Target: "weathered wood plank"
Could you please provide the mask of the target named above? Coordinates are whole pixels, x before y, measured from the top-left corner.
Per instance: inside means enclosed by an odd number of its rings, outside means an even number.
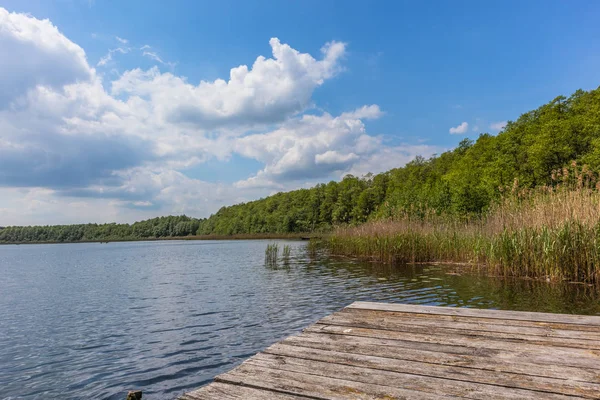
[[[301,395],[315,399],[330,400],[346,400],[350,399],[363,400],[379,399],[383,400],[402,399],[419,400],[442,399],[456,399],[461,397],[449,395],[434,395],[419,391],[383,385],[359,382],[351,380],[326,377],[317,375],[300,373],[262,367],[248,364],[248,360],[237,368],[227,373],[218,376],[214,379],[219,382],[262,388],[297,395]]]
[[[558,365],[551,363],[535,364],[528,358],[520,357],[509,351],[480,349],[471,347],[449,346],[432,343],[424,343],[412,342],[406,343],[394,340],[364,337],[358,337],[307,332],[301,335],[289,337],[279,344],[319,350],[334,351],[362,355],[378,356],[402,360],[452,366],[458,366],[486,370],[491,373],[504,372],[524,375],[532,378],[543,377],[600,384],[600,374],[598,370]]]
[[[510,311],[448,307],[428,306],[397,304],[366,302],[354,302],[346,308],[368,309],[372,310],[405,312],[442,315],[459,316],[469,316],[483,318],[487,318],[511,320],[537,321],[544,322],[584,325],[600,326],[600,316],[571,315],[520,311]]]
[[[474,347],[493,350],[504,350],[510,353],[511,359],[518,358],[524,358],[530,362],[538,364],[553,363],[560,365],[596,369],[600,370],[600,351],[552,346],[544,346],[535,344],[490,340],[479,337],[454,335],[417,334],[395,331],[360,328],[351,328],[340,326],[318,324],[307,328],[305,332],[327,333],[352,336],[359,336],[404,341],[406,346],[410,348],[410,343],[418,342],[433,343],[457,346]]]
[[[285,394],[271,391],[236,385],[227,384],[216,382],[197,390],[185,394],[177,399],[179,400],[263,400],[267,399],[272,400],[304,400],[311,399],[303,396]]]
[[[324,318],[298,335],[290,337],[258,354],[231,371],[216,377],[214,383],[182,396],[179,400],[232,399],[273,399],[277,400],[326,399],[482,399],[600,399],[600,316],[587,316],[458,308],[356,302],[345,309]]]
[[[564,323],[523,320],[508,319],[483,318],[475,316],[453,315],[444,315],[428,313],[417,313],[394,311],[373,310],[364,308],[344,308],[337,313],[347,313],[351,314],[365,312],[382,315],[384,315],[389,318],[397,319],[426,320],[436,320],[448,322],[459,322],[490,325],[495,326],[505,326],[517,328],[525,327],[526,328],[534,328],[551,329],[554,331],[565,331],[565,334],[574,333],[583,333],[589,336],[590,339],[595,339],[600,336],[600,328],[592,325],[580,325]]]
[[[470,399],[487,400],[491,397],[506,399],[522,400],[549,399],[563,400],[572,399],[572,397],[554,393],[517,389],[502,386],[482,384],[413,374],[399,373],[394,371],[375,369],[289,357],[266,354],[259,354],[244,362],[246,367],[253,366],[280,371],[285,371],[307,375],[316,375],[336,379],[346,379],[361,383],[374,384],[380,387],[406,389],[425,392],[435,395],[452,395]]]
[[[501,326],[495,325],[464,323],[460,322],[460,318],[454,322],[430,320],[416,320],[394,318],[393,316],[387,317],[380,314],[374,315],[368,310],[361,310],[361,313],[347,313],[339,312],[326,317],[317,322],[320,324],[391,330],[407,332],[418,334],[434,332],[437,334],[471,336],[478,336],[495,340],[514,341],[556,346],[600,350],[600,337],[594,340],[568,337],[568,332],[560,332],[561,337],[555,337],[552,329]]]
[[[275,344],[265,350],[265,354],[325,362],[325,363],[355,366],[415,375],[449,379],[460,381],[501,386],[505,387],[576,396],[592,399],[600,398],[600,383],[595,384],[555,378],[537,377],[533,380],[531,376],[517,373],[495,372],[467,367],[442,365],[411,361],[378,356],[363,355],[318,349],[305,348],[283,344]]]
[[[594,326],[525,321],[511,320],[502,320],[457,316],[450,316],[426,314],[392,312],[362,309],[344,309],[320,320],[319,322],[325,321],[332,317],[337,316],[351,318],[362,318],[379,319],[390,322],[422,326],[438,326],[463,329],[480,330],[538,336],[600,341],[600,328]]]

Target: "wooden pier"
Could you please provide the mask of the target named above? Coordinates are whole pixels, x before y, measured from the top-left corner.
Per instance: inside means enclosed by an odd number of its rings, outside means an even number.
[[[180,400],[230,399],[265,399],[282,400],[307,399],[505,399],[600,399],[600,316],[587,316],[361,302],[356,302],[342,310],[322,319],[299,334],[288,338],[251,357],[236,368],[215,378],[214,383],[182,396]]]

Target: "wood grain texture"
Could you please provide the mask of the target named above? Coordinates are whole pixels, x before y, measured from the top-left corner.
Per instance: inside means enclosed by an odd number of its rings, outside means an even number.
[[[405,347],[399,346],[396,340],[308,333],[288,338],[279,344],[306,348],[307,353],[311,349],[331,351],[338,351],[346,353],[378,356],[396,359],[434,364],[456,366],[487,370],[491,372],[506,372],[519,374],[532,377],[545,377],[585,382],[600,383],[600,374],[598,370],[557,365],[551,363],[533,364],[529,358],[519,357],[508,351],[490,351],[483,349],[424,343],[408,343]]]
[[[461,380],[438,378],[429,374],[425,375],[402,373],[392,371],[387,368],[383,369],[378,369],[328,362],[324,362],[300,358],[263,354],[259,354],[245,362],[244,366],[250,368],[254,366],[272,370],[296,373],[306,376],[316,375],[325,378],[350,380],[356,383],[374,384],[379,388],[385,388],[387,393],[392,393],[390,388],[405,389],[429,393],[437,396],[444,395],[451,395],[464,398],[486,400],[493,396],[501,395],[504,399],[525,400],[539,398],[540,393],[529,390],[523,390],[497,385],[491,385]],[[559,394],[545,391],[544,395],[546,399],[558,399],[565,400],[570,397]]]
[[[546,338],[555,338],[566,339],[562,343],[580,339],[582,344],[587,341],[597,345],[600,340],[600,327],[590,326],[511,320],[497,320],[481,318],[462,317],[428,314],[416,314],[380,311],[363,309],[352,309],[348,308],[321,319],[320,323],[336,324],[336,320],[343,324],[352,324],[356,322],[373,322],[383,329],[386,325],[393,329],[399,326],[413,326],[418,327],[456,329],[471,331],[493,332],[518,335],[519,337],[540,336]]]
[[[211,400],[215,399],[230,400],[262,400],[266,399],[279,400],[305,400],[307,397],[286,394],[243,386],[227,384],[219,382],[215,382],[205,387],[185,394],[178,399],[183,400]]]
[[[464,308],[414,305],[365,302],[354,302],[346,308],[355,308],[388,311],[395,311],[441,315],[468,316],[483,318],[510,320],[532,321],[582,325],[588,325],[600,327],[600,316],[593,316],[531,312]]]
[[[215,378],[215,382],[183,396],[179,400],[228,399],[263,399],[286,400],[315,399],[482,399],[600,399],[600,317],[523,312],[357,302],[340,311],[325,317],[299,334],[289,337],[247,360],[236,368]]]
[[[549,388],[556,393],[595,399],[600,391],[600,383],[592,383],[568,379],[560,378],[551,378],[511,372],[492,371],[473,367],[473,363],[468,366],[435,364],[391,358],[384,356],[363,355],[338,351],[307,348],[280,343],[272,346],[265,350],[264,354],[286,357],[281,360],[299,359],[319,361],[331,364],[335,368],[339,365],[345,365],[369,368],[376,370],[398,372],[398,373],[449,379],[465,382],[470,382],[511,388],[531,390],[544,392]],[[527,368],[532,369],[531,363]],[[521,371],[527,371],[524,367]]]
[[[259,387],[291,394],[300,394],[311,398],[322,399],[384,399],[388,400],[395,399],[409,399],[422,400],[435,398],[440,399],[454,399],[462,397],[441,394],[432,396],[431,393],[370,383],[365,383],[351,379],[340,379],[323,376],[270,368],[249,364],[250,359],[232,371],[217,377],[215,381],[255,387]]]
[[[352,327],[325,325],[315,325],[306,329],[307,332],[326,333],[341,335],[387,339],[401,341],[404,346],[410,346],[414,343],[433,343],[458,347],[471,347],[484,350],[501,350],[508,354],[511,359],[524,358],[535,364],[542,364],[553,363],[557,365],[596,369],[600,374],[600,351],[534,344],[495,340],[473,336],[433,334],[418,334],[396,331],[371,329]]]

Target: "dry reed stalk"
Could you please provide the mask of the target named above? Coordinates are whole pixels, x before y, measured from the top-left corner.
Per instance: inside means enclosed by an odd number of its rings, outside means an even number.
[[[372,221],[359,226],[338,228],[327,242],[330,251],[335,254],[367,258],[390,263],[439,262],[459,262],[486,266],[492,273],[500,275],[600,283],[600,193],[596,188],[597,180],[585,168],[579,171],[574,167],[574,172],[569,170],[557,171],[552,176],[562,181],[552,186],[547,186],[534,189],[520,189],[516,183],[484,216],[469,218],[435,215],[434,211],[419,219],[405,213],[388,220]]]

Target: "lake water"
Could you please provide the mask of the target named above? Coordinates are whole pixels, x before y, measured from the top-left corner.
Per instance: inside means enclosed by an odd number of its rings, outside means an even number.
[[[293,247],[290,265],[264,266],[264,251],[269,241],[166,241],[126,243],[0,246],[0,399],[124,399],[127,389],[142,389],[145,399],[171,399],[184,392],[208,383],[214,376],[231,368],[258,351],[356,300],[363,300],[600,315],[600,296],[592,288],[579,285],[498,279],[466,274],[456,275],[452,267],[430,266],[387,267],[319,256],[310,258],[303,242],[279,242]]]

